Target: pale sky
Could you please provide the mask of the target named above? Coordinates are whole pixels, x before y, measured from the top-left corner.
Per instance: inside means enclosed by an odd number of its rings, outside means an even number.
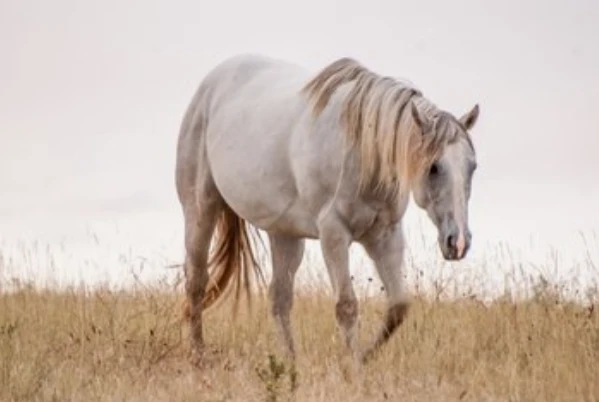
[[[473,186],[471,225],[476,239],[515,238],[533,233],[565,235],[573,231],[598,229],[599,181],[599,133],[596,109],[599,105],[599,1],[511,0],[496,2],[471,0],[385,1],[317,1],[279,2],[272,0],[235,1],[109,0],[98,2],[23,0],[0,0],[0,225],[34,232],[46,224],[71,221],[116,220],[141,213],[174,216],[171,230],[182,231],[174,186],[175,144],[182,115],[202,77],[220,61],[239,52],[257,52],[299,63],[315,71],[342,55],[356,58],[374,71],[407,79],[423,90],[435,103],[459,116],[478,102],[482,112],[472,135],[477,148],[479,166]]]

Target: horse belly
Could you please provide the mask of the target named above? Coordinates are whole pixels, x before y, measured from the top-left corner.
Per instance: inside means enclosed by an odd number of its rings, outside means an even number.
[[[208,160],[215,183],[226,203],[240,216],[263,230],[308,236],[315,234],[315,216],[311,203],[305,201],[305,195],[298,192],[297,169],[292,160],[301,150],[293,140],[305,108],[297,94],[306,78],[296,72],[295,68],[279,67],[257,73],[253,78],[221,96],[217,106],[211,109],[207,139]],[[309,134],[302,131],[301,136]]]
[[[251,132],[245,132],[234,130],[214,134],[214,141],[209,136],[208,157],[210,162],[211,172],[216,185],[225,202],[240,216],[261,229],[266,230],[285,213],[293,203],[295,198],[295,189],[293,176],[285,160],[286,153],[272,142],[273,138],[269,139],[267,135],[254,136]]]

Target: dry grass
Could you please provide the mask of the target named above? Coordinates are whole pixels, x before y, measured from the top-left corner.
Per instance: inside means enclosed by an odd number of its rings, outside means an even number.
[[[73,291],[52,292],[23,287],[17,291],[0,295],[0,400],[5,401],[187,401],[269,401],[280,400],[313,401],[416,400],[420,401],[485,400],[543,401],[570,400],[590,401],[599,399],[599,311],[591,305],[583,306],[560,301],[555,295],[542,291],[532,300],[516,304],[505,299],[486,305],[472,298],[450,302],[415,299],[408,319],[382,353],[360,372],[352,370],[335,327],[333,301],[321,291],[297,295],[293,318],[298,351],[297,378],[277,356],[280,348],[264,301],[257,303],[252,313],[240,309],[239,321],[234,323],[225,304],[207,316],[206,335],[212,354],[204,370],[192,369],[187,362],[186,326],[181,322],[181,294],[154,289],[127,292],[95,291],[89,294]],[[361,302],[361,343],[367,342],[377,329],[384,311],[382,300],[370,299]],[[294,380],[297,386],[294,392],[289,391]]]

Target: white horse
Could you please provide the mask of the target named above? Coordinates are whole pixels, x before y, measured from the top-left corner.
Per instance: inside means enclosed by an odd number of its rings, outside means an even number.
[[[336,318],[348,347],[364,361],[387,340],[404,319],[409,303],[402,282],[404,243],[401,224],[411,191],[418,206],[424,209],[438,230],[438,242],[445,260],[460,260],[466,255],[471,241],[467,214],[471,183],[476,164],[475,151],[468,132],[476,122],[479,112],[478,105],[458,119],[434,105],[419,90],[391,78],[378,75],[351,58],[338,59],[314,75],[293,64],[257,55],[239,55],[222,62],[207,75],[197,90],[182,122],[177,148],[176,185],[185,220],[186,313],[190,322],[191,351],[195,362],[201,360],[203,347],[202,311],[230,289],[232,280],[236,281],[236,302],[243,284],[249,299],[251,272],[262,275],[252,250],[248,228],[259,228],[267,233],[271,249],[273,271],[269,291],[273,315],[287,353],[294,359],[295,351],[290,325],[294,279],[303,256],[305,239],[318,239],[336,298]],[[348,266],[348,248],[353,241],[361,244],[373,262],[386,291],[389,303],[386,317],[378,336],[360,356],[356,343],[357,299],[353,289]],[[210,242],[214,240],[215,252],[211,254]]]

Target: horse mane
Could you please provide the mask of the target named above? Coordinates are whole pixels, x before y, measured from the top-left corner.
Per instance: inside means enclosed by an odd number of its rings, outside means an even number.
[[[340,121],[344,129],[348,146],[358,149],[360,161],[359,183],[361,191],[368,187],[383,190],[395,196],[408,196],[413,180],[440,155],[445,145],[455,140],[458,134],[456,130],[439,129],[430,131],[425,136],[414,120],[410,102],[417,106],[420,114],[431,121],[441,115],[447,128],[447,119],[450,115],[440,110],[414,87],[393,78],[376,74],[352,58],[340,58],[322,69],[301,90],[313,104],[313,113],[316,117],[326,108],[336,90],[345,84],[352,83],[343,102],[340,117]]]

